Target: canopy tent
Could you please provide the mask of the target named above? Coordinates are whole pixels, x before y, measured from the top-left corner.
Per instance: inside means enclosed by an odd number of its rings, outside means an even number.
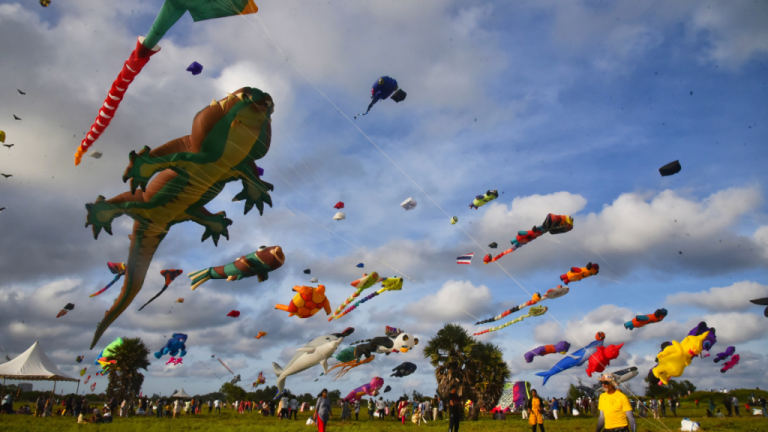
[[[183,388],[182,389],[172,396],[170,397],[175,398],[190,399],[191,397],[191,396],[187,394]]]
[[[65,381],[78,382],[78,390],[80,380],[68,376],[58,369],[41,348],[37,340],[29,349],[9,362],[0,365],[0,375],[3,379],[3,386],[6,379],[18,380],[43,381],[54,381],[54,392],[56,381]]]

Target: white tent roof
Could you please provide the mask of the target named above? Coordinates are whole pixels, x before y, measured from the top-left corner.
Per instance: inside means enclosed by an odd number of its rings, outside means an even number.
[[[34,381],[38,380],[59,381],[79,381],[79,379],[71,378],[60,371],[44,352],[37,341],[29,348],[29,349],[9,362],[0,365],[0,377],[9,379],[20,380],[30,380]]]
[[[191,398],[191,396],[187,394],[183,388],[182,389],[172,396],[170,397],[185,398]]]

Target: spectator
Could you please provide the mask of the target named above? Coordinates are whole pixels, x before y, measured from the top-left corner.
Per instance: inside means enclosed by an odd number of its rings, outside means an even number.
[[[315,413],[313,416],[313,418],[316,422],[318,426],[318,432],[325,432],[325,426],[329,420],[332,415],[330,399],[328,397],[328,393],[327,389],[323,389],[320,394],[315,407]]]
[[[397,417],[400,418],[402,424],[404,425],[407,414],[407,404],[408,404],[407,400],[403,397],[401,397],[398,403],[396,408],[397,412]]]
[[[41,396],[37,399],[36,404],[36,409],[34,415],[34,417],[42,417],[45,411],[44,409],[45,407],[46,402],[45,397]]]
[[[677,401],[673,396],[670,400],[670,406],[672,413],[674,417],[677,417],[676,412],[677,405]]]
[[[356,400],[354,406],[354,410],[356,422],[357,421],[359,420],[360,402],[359,400],[358,400]]]
[[[463,407],[460,399],[457,394],[457,388],[452,388],[449,395],[449,432],[458,432],[461,416],[463,413]]]
[[[290,400],[290,404],[289,419],[291,418],[291,414],[293,416],[294,420],[297,420],[297,414],[299,406],[298,403],[297,399],[294,397]],[[358,410],[359,412],[359,407]]]
[[[541,432],[545,432],[543,424],[543,415],[544,405],[536,390],[531,390],[531,398],[527,401],[526,408],[528,415],[528,422],[532,427],[532,432],[536,432],[537,423]]]
[[[740,416],[739,407],[739,402],[735,395],[732,398],[732,404],[735,412],[737,416]]]
[[[760,396],[758,400],[758,402],[761,406],[762,409],[762,413],[764,417],[768,417],[768,406],[767,408],[768,402],[765,398],[764,396]]]
[[[176,399],[173,404],[173,416],[174,420],[177,416],[177,413],[180,417],[181,412],[181,408],[182,404],[181,400],[177,399]]]
[[[378,412],[380,421],[383,420],[385,414],[385,410],[386,404],[383,400],[383,397],[380,397],[376,404],[377,412]]]
[[[555,398],[553,398],[551,404],[552,413],[554,417],[554,420],[558,420],[559,401]]]
[[[375,407],[374,398],[370,398],[369,400],[368,398],[368,412],[369,420],[373,420],[374,419],[374,415]]]
[[[443,418],[444,404],[442,400],[438,395],[437,399],[438,403],[438,415],[441,421]]]
[[[617,377],[611,374],[605,372],[600,378],[600,382],[605,392],[600,395],[598,408],[600,412],[598,423],[596,430],[598,431],[603,430],[620,432],[623,431],[631,431],[633,432],[637,430],[632,410],[627,397],[622,392],[617,389]]]
[[[221,412],[221,401],[217,399],[217,400],[214,401],[215,411],[218,414],[222,413]]]
[[[725,407],[728,412],[728,417],[732,417],[732,399],[727,396],[723,396],[723,403]]]
[[[422,415],[431,419],[432,419],[432,414],[431,403],[430,399],[426,399],[422,404]]]

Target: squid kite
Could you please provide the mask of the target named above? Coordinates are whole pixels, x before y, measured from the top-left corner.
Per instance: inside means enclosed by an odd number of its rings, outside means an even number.
[[[530,364],[536,356],[544,356],[550,354],[556,353],[565,354],[569,351],[570,347],[570,343],[566,341],[561,341],[556,344],[552,345],[553,344],[540,346],[529,351],[524,354],[525,361]]]
[[[328,320],[329,321],[338,318],[344,309],[345,308],[366,289],[370,288],[377,283],[383,280],[379,276],[375,271],[369,274],[364,273],[363,277],[352,282],[351,285],[357,290],[349,297],[335,310],[333,314]]]
[[[476,210],[480,207],[491,201],[496,199],[499,195],[497,190],[489,190],[483,195],[477,195],[473,202],[469,206],[470,209],[474,209]]]
[[[630,321],[624,323],[625,328],[631,330],[635,328],[639,328],[649,324],[654,323],[660,322],[666,317],[668,313],[666,309],[662,308],[656,310],[653,314],[645,315],[639,315],[634,318]]]
[[[257,276],[258,281],[261,282],[268,280],[268,273],[278,269],[285,263],[285,256],[280,246],[273,246],[271,247],[261,246],[257,251],[241,257],[230,263],[216,267],[211,267],[207,269],[189,273],[188,276],[191,280],[191,289],[194,290],[207,281],[213,279],[225,279],[228,281],[238,281],[248,277]],[[207,237],[204,235],[203,240]]]
[[[149,304],[161,295],[175,279],[177,277],[184,271],[180,269],[166,269],[159,272],[165,278],[165,282],[160,292],[153,297],[138,310],[140,311]]]
[[[558,285],[558,287],[548,290],[543,297],[538,293],[534,293],[532,299],[520,305],[514,307],[492,318],[477,322],[475,325],[479,325],[488,323],[498,321],[513,313],[517,312],[527,307],[532,306],[542,301],[549,299],[555,299],[563,296],[569,292],[569,288]]]
[[[518,322],[522,321],[526,318],[540,316],[547,312],[548,308],[545,306],[532,306],[529,310],[528,314],[523,315],[506,323],[502,325],[490,328],[474,334],[472,335],[476,336],[500,330]]]
[[[338,319],[342,317],[356,309],[360,305],[385,292],[390,291],[398,291],[402,289],[403,285],[403,278],[399,278],[395,276],[381,280],[382,284],[382,288],[375,292],[368,295],[347,308],[344,312],[343,312],[334,318]]]
[[[574,220],[571,216],[565,215],[555,215],[550,212],[541,226],[534,226],[531,230],[525,231],[518,231],[516,238],[511,240],[512,247],[493,257],[489,254],[483,258],[484,264],[488,264],[495,261],[529,243],[539,237],[548,232],[553,235],[567,232],[572,230]]]
[[[111,273],[116,274],[112,281],[108,283],[105,287],[91,295],[89,297],[97,296],[104,292],[108,289],[115,283],[124,275],[126,274],[126,263],[118,263],[108,262],[108,267]]]
[[[289,305],[276,304],[275,309],[289,312],[289,317],[296,315],[300,318],[308,318],[314,315],[322,309],[330,316],[331,310],[330,304],[325,294],[325,286],[319,284],[317,288],[306,286],[294,286],[292,290],[298,293],[292,299]]]
[[[135,48],[112,85],[96,119],[75,153],[75,165],[79,165],[83,156],[109,125],[125,95],[127,88],[148,62],[151,56],[161,50],[157,44],[167,32],[187,11],[195,22],[217,18],[256,13],[259,9],[252,0],[228,0],[221,2],[206,0],[165,0],[161,9],[146,37],[139,37]]]
[[[561,281],[567,285],[571,282],[578,281],[588,277],[593,276],[599,273],[599,266],[596,262],[594,264],[590,262],[586,267],[580,268],[576,267],[572,267],[569,272],[560,276]]]

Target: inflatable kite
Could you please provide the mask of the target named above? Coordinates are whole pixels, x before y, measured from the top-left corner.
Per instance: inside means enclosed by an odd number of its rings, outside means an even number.
[[[108,371],[110,365],[116,364],[116,360],[109,360],[113,353],[114,349],[115,349],[123,344],[123,338],[117,338],[100,352],[97,356],[93,364],[99,365],[102,369],[96,373],[103,375]]]
[[[289,305],[276,304],[275,309],[289,312],[289,317],[296,315],[300,318],[308,318],[312,316],[322,309],[329,315],[331,314],[331,307],[329,302],[325,295],[325,286],[319,284],[317,288],[305,286],[294,286],[292,290],[298,293],[292,299]]]
[[[88,383],[91,377],[91,375],[88,375],[85,379],[83,383],[86,384]]]
[[[226,369],[233,375],[235,375],[233,371],[219,358],[216,359],[220,362],[220,364]]]
[[[489,190],[483,195],[478,195],[469,206],[469,208],[477,210],[480,207],[491,201],[496,199],[499,195],[497,190]]]
[[[525,231],[518,231],[516,238],[511,240],[512,247],[493,257],[489,254],[483,258],[484,264],[488,264],[495,261],[527,244],[546,233],[555,234],[559,234],[567,232],[573,229],[573,217],[566,215],[555,215],[550,212],[541,226],[534,226],[531,230]]]
[[[659,171],[662,177],[666,176],[670,176],[675,174],[681,171],[681,166],[678,160],[677,160],[665,165],[659,169]]]
[[[170,357],[170,358],[166,364],[167,365],[177,365],[182,364],[183,359],[181,357],[177,358],[173,357]]]
[[[643,327],[648,324],[660,322],[667,316],[667,310],[663,308],[655,310],[654,314],[644,315],[639,315],[634,318],[630,321],[624,323],[625,328],[631,330],[638,328]]]
[[[657,360],[659,364],[652,369],[653,375],[660,380],[660,384],[668,385],[670,379],[674,377],[678,377],[682,375],[685,369],[691,362],[692,358],[699,355],[704,348],[703,343],[709,333],[708,331],[696,336],[687,336],[682,342],[672,341],[670,345],[666,346],[657,356]]]
[[[717,354],[714,360],[715,363],[719,363],[720,361],[725,360],[729,357],[733,355],[735,352],[735,347],[731,346],[728,346],[725,351]]]
[[[416,371],[417,367],[414,363],[409,362],[405,362],[392,369],[394,373],[389,376],[392,377],[404,377],[412,374]]]
[[[195,61],[194,62],[190,64],[186,70],[192,73],[192,75],[198,75],[202,72],[203,68],[203,66],[199,63]]]
[[[306,269],[302,272],[305,274],[311,274],[311,269]]]
[[[538,293],[534,293],[532,299],[520,305],[514,307],[496,316],[476,323],[475,325],[479,325],[497,321],[502,319],[511,314],[519,311],[527,307],[532,306],[542,301],[549,299],[555,299],[563,296],[569,292],[569,287],[556,286],[558,287],[548,290],[543,297]]]
[[[721,373],[725,373],[727,370],[731,369],[736,365],[739,363],[740,357],[738,354],[734,354],[730,361],[725,362],[723,368],[720,369]]]
[[[488,245],[489,248],[493,248],[494,249],[498,247],[498,244],[495,242],[493,242]]]
[[[345,206],[344,202],[339,201],[332,207],[335,209],[341,209],[345,208]]]
[[[266,332],[260,331],[255,338],[258,339],[259,339],[269,334]]]
[[[388,384],[385,389],[384,389],[382,393],[385,393],[391,391],[391,388]]]
[[[703,348],[699,355],[702,359],[710,356],[709,351],[713,348],[717,341],[715,328],[709,328],[705,322],[700,322],[697,326],[692,329],[688,334],[690,336],[698,336],[706,332],[708,333],[706,337],[703,341]]]
[[[184,272],[180,269],[166,269],[160,271],[161,276],[165,277],[165,282],[160,292],[153,297],[138,310],[140,311],[149,304],[161,295],[176,278]]]
[[[750,300],[751,303],[758,305],[764,306],[768,306],[768,297],[765,298]],[[768,317],[768,307],[766,307],[764,311],[764,316]]]
[[[4,131],[0,130],[0,142],[5,144],[6,134]]]
[[[154,354],[155,358],[160,359],[162,356],[167,354],[175,357],[178,353],[180,358],[186,356],[186,348],[185,344],[187,340],[188,336],[185,334],[178,333],[174,333],[171,338],[167,341],[166,345],[159,351]]]
[[[351,391],[343,400],[349,403],[352,403],[358,401],[365,396],[376,396],[379,394],[378,390],[383,386],[384,380],[379,377],[374,377],[370,382],[363,385]]]
[[[588,277],[593,276],[599,273],[599,265],[595,263],[594,264],[590,262],[585,268],[572,267],[568,273],[561,275],[560,278],[563,283],[567,285],[571,282],[579,281],[583,279]]]
[[[356,309],[360,305],[385,292],[390,291],[398,291],[402,289],[403,285],[403,278],[399,278],[392,276],[394,277],[383,279],[382,282],[382,288],[375,292],[368,295],[347,308],[346,310],[334,318],[336,319],[340,318]]]
[[[84,358],[84,356],[77,356],[76,359],[77,363],[81,363]]]
[[[454,216],[451,219],[451,224],[456,224],[458,221],[458,217]]]
[[[106,98],[93,124],[78,148],[75,155],[75,165],[79,165],[83,156],[109,125],[125,95],[127,88],[148,62],[151,56],[158,52],[160,48],[157,44],[171,27],[188,11],[195,22],[216,18],[255,13],[259,10],[252,0],[228,0],[224,3],[212,2],[208,0],[165,0],[161,9],[146,37],[139,37],[136,46],[110,89]]]
[[[278,396],[284,391],[286,377],[296,374],[319,364],[322,365],[325,375],[329,371],[327,362],[345,338],[354,332],[354,328],[347,328],[341,333],[337,333],[321,336],[312,340],[305,345],[297,349],[297,353],[293,356],[284,369],[277,363],[273,363],[273,369],[277,377]]]
[[[108,289],[122,277],[126,272],[126,263],[116,263],[108,262],[108,268],[115,276],[112,281],[108,283],[105,287],[91,295],[89,297],[99,296],[98,295],[104,292]],[[109,231],[106,232],[111,232],[111,227]]]
[[[273,246],[271,247],[261,246],[258,251],[243,256],[230,263],[217,267],[213,267],[195,272],[189,273],[188,276],[191,280],[191,289],[194,290],[207,281],[213,279],[225,279],[228,281],[238,281],[248,277],[257,276],[258,281],[261,282],[268,280],[268,273],[278,269],[285,263],[285,256],[280,246]]]
[[[380,100],[384,100],[392,96],[392,99],[397,103],[405,99],[407,95],[404,91],[398,88],[398,84],[396,80],[388,76],[381,76],[373,85],[371,91],[371,101],[365,113],[358,114],[354,116],[355,120],[357,116],[367,115],[371,108],[375,104]]]
[[[345,220],[345,213],[343,212],[338,212],[333,216],[333,220]]]
[[[234,385],[242,380],[240,374],[236,374],[230,381],[230,383]]]
[[[312,283],[318,283],[318,278],[314,277],[312,278],[311,278],[309,282]]]
[[[364,263],[359,263],[355,266],[358,268],[364,268]]]
[[[407,211],[414,209],[417,205],[417,201],[416,201],[412,198],[410,197],[404,201],[400,204],[401,207]]]
[[[80,376],[84,376],[85,372],[86,374],[87,368],[86,366],[85,368],[83,368],[80,372]]]
[[[253,382],[253,387],[255,388],[262,384],[264,384],[266,381],[265,377],[263,374],[263,372],[260,372],[255,382]]]
[[[480,332],[472,334],[475,336],[484,334],[500,330],[518,322],[522,321],[526,318],[540,316],[547,312],[548,308],[545,306],[532,306],[529,310],[528,314],[523,315],[504,324],[499,326],[489,328]]]
[[[387,326],[385,329],[386,336],[363,340],[354,342],[351,346],[344,349],[333,357],[340,362],[335,364],[328,371],[340,368],[334,379],[335,380],[344,375],[352,369],[372,361],[375,357],[376,353],[387,355],[393,352],[397,352],[406,353],[418,344],[418,338],[413,338],[410,334],[406,333],[399,329]]]
[[[97,384],[95,381],[90,387],[91,392],[94,392]]]
[[[94,150],[92,152],[87,155],[95,159],[99,159],[103,156],[102,152],[101,152]]]
[[[240,311],[235,310],[231,310],[226,316],[236,318],[240,316]]]
[[[242,88],[220,101],[216,101],[196,114],[193,123],[192,134],[172,141],[154,150],[144,147],[139,153],[131,152],[129,156],[130,161],[123,178],[130,181],[130,191],[109,200],[99,196],[95,202],[86,204],[87,214],[86,226],[92,225],[94,239],[103,230],[111,233],[113,219],[125,213],[135,220],[132,233],[125,279],[122,291],[97,328],[91,347],[130,304],[141,289],[154,253],[172,225],[190,220],[205,226],[203,240],[212,237],[215,245],[221,236],[228,237],[227,227],[232,223],[223,212],[212,214],[204,206],[218,195],[226,183],[236,180],[242,180],[244,189],[233,198],[237,201],[244,200],[246,213],[255,205],[261,214],[265,203],[272,205],[268,192],[274,186],[259,179],[254,161],[265,156],[269,149],[271,136],[270,118],[274,109],[273,98],[257,89]],[[274,266],[263,264],[254,273],[265,273]],[[219,7],[205,2],[208,11],[222,11]],[[189,0],[190,9],[201,6],[201,1]],[[275,250],[270,260],[277,260],[282,251]],[[250,260],[244,271],[253,272]],[[164,11],[168,6],[171,2],[166,1]]]
[[[328,320],[329,321],[339,317],[343,310],[366,289],[371,287],[382,280],[376,271],[369,274],[364,273],[363,277],[352,282],[351,285],[357,290],[349,297],[335,310],[333,314]]]
[[[531,363],[536,356],[544,356],[550,354],[556,353],[565,354],[569,351],[570,347],[570,343],[566,341],[561,341],[556,344],[552,345],[546,345],[540,346],[529,351],[524,354],[524,357],[527,363]]]
[[[183,305],[184,301],[184,298],[179,298],[174,302],[177,303],[182,303]]]
[[[58,318],[67,314],[68,311],[70,311],[74,309],[75,305],[71,303],[67,303],[63,308],[57,315],[56,318]]]
[[[610,361],[617,358],[620,354],[620,350],[624,345],[623,343],[618,345],[609,345],[608,347],[600,346],[596,347],[596,352],[589,357],[588,364],[586,371],[588,376],[591,377],[594,372],[602,373],[609,364],[610,366]]]
[[[544,378],[542,385],[546,385],[549,378],[563,371],[584,364],[596,351],[597,347],[603,346],[604,342],[603,340],[595,340],[585,347],[567,355],[556,364],[547,372],[540,372],[535,374]]]

